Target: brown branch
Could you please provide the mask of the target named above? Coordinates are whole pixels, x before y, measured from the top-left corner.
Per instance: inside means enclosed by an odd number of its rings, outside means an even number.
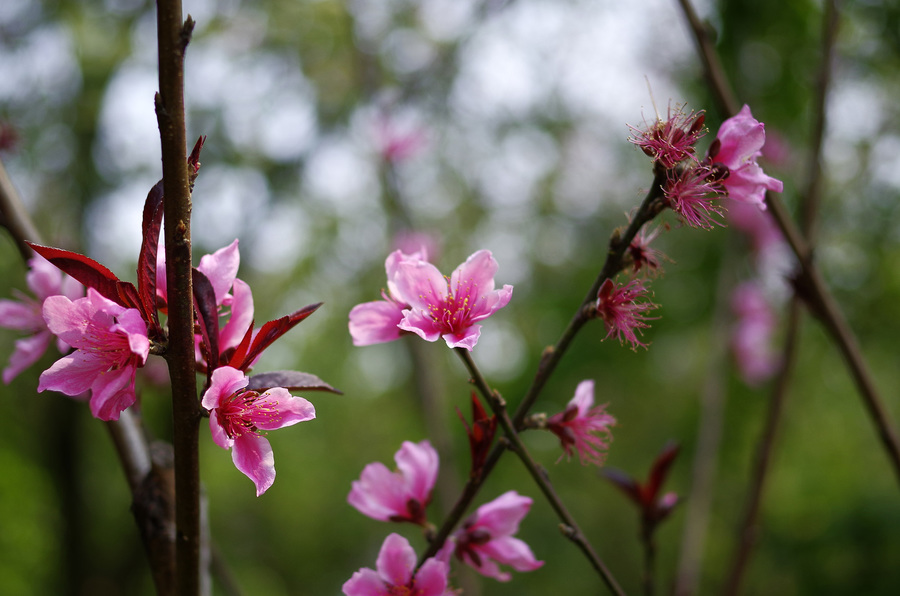
[[[837,345],[848,367],[887,454],[895,474],[900,482],[900,438],[889,417],[855,337],[823,279],[819,270],[812,258],[811,248],[788,214],[780,198],[770,192],[766,194],[766,204],[799,262],[800,271],[795,281],[796,289],[814,315],[819,318]],[[713,51],[708,44],[698,43],[698,47],[703,54],[704,64],[714,64],[705,53]],[[721,101],[721,110],[731,114],[736,113],[736,103],[731,105]],[[706,37],[704,31],[693,28],[695,36]],[[679,0],[682,6],[690,6],[689,0]],[[715,82],[716,77],[708,76],[709,80]],[[716,95],[725,97],[721,92]]]
[[[474,362],[469,351],[463,348],[455,348],[456,352],[463,362],[471,376],[472,382],[489,404],[503,429],[511,448],[519,457],[562,523],[563,533],[583,552],[611,592],[618,595],[624,595],[623,591],[578,526],[575,520],[566,508],[550,483],[548,475],[533,459],[522,442],[507,412],[505,403],[496,391],[492,390]]]
[[[0,225],[7,228],[23,259],[27,262],[34,254],[31,248],[27,245],[25,241],[40,242],[40,235],[26,211],[18,194],[1,160],[0,161]]]
[[[190,17],[183,23],[181,0],[158,0],[158,43],[160,91],[156,98],[156,109],[161,141],[163,170],[165,239],[167,271],[169,344],[166,356],[172,385],[173,413],[173,439],[175,452],[176,522],[176,583],[178,596],[194,596],[200,591],[200,498],[198,443],[200,412],[196,388],[192,281],[191,276],[192,259],[190,225],[191,206],[190,185],[187,163],[183,89],[184,85],[184,52],[193,27]]]

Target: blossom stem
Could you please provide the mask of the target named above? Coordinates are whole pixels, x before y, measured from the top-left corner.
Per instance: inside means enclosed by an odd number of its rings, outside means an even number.
[[[564,505],[552,486],[546,471],[539,467],[522,442],[507,412],[505,403],[500,395],[490,387],[475,363],[469,351],[464,348],[454,348],[471,375],[471,381],[488,402],[506,436],[512,449],[518,456],[566,528],[565,535],[579,547],[599,574],[612,593],[619,595],[625,594],[594,549]]]
[[[163,172],[165,237],[167,272],[169,343],[167,357],[172,387],[173,411],[173,439],[175,451],[176,523],[176,592],[181,596],[191,596],[200,593],[200,518],[199,461],[198,450],[200,411],[196,388],[191,269],[192,262],[190,224],[191,202],[186,150],[184,103],[184,52],[193,27],[192,19],[183,22],[181,0],[157,0],[157,13],[160,93],[156,95],[156,110],[161,139]]]
[[[900,482],[900,436],[889,416],[866,363],[857,340],[822,277],[818,267],[814,261],[811,247],[789,215],[782,201],[773,193],[766,193],[766,204],[799,262],[800,270],[795,281],[795,290],[815,316],[819,318],[839,349],[876,428],[876,432],[886,452],[896,477]],[[714,68],[718,61],[704,29],[693,25],[689,13],[691,6],[689,0],[679,0],[692,26],[692,30],[698,41],[697,45],[706,68]],[[720,104],[719,108],[726,114],[737,113],[737,102],[722,91],[724,84],[724,76],[713,76],[708,72],[708,79]]]
[[[532,383],[516,410],[513,419],[516,429],[522,429],[525,419],[544,386],[574,338],[580,330],[590,319],[585,312],[586,307],[595,302],[600,288],[604,281],[614,276],[623,269],[625,251],[642,227],[660,213],[665,206],[662,201],[665,172],[657,172],[651,187],[641,205],[624,232],[615,232],[610,240],[608,253],[602,269],[556,345],[547,349],[542,357]]]

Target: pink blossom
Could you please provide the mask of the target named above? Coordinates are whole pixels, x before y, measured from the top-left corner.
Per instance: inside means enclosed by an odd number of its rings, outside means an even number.
[[[454,536],[456,556],[482,574],[504,582],[511,579],[511,573],[501,571],[498,564],[508,565],[518,571],[531,571],[542,566],[544,562],[536,560],[531,550],[525,542],[512,536],[518,532],[519,524],[529,510],[533,500],[520,495],[514,491],[509,491],[491,502],[480,506],[475,513]]]
[[[385,540],[380,550],[376,563],[376,570],[363,568],[356,572],[342,587],[343,594],[350,596],[449,596],[455,593],[448,588],[449,564],[434,558],[427,559],[415,574],[416,554],[407,539],[393,532]]]
[[[596,305],[596,316],[602,318],[608,331],[606,338],[615,335],[621,343],[628,342],[636,351],[637,345],[646,348],[648,345],[638,340],[636,332],[641,333],[641,329],[651,326],[645,321],[654,319],[644,314],[648,311],[658,307],[647,299],[648,290],[642,280],[634,279],[624,285],[616,285],[611,279],[607,279],[600,288]]]
[[[745,282],[736,288],[732,296],[732,309],[737,318],[733,332],[731,344],[740,373],[745,382],[750,385],[757,385],[771,378],[779,367],[780,359],[773,351],[772,346],[773,335],[776,329],[777,321],[770,305],[762,291],[755,282]]]
[[[424,129],[411,122],[402,122],[398,119],[385,114],[378,119],[375,131],[375,140],[380,156],[387,162],[397,163],[412,157],[421,151],[427,144],[427,136]]]
[[[431,263],[421,260],[400,262],[395,282],[401,294],[411,306],[403,311],[403,318],[398,326],[401,330],[413,332],[429,342],[442,337],[450,348],[461,347],[471,351],[479,339],[481,326],[475,323],[488,317],[507,304],[511,298],[513,289],[512,285],[504,285],[501,290],[494,290],[494,276],[499,266],[489,250],[479,250],[471,256],[453,272],[448,281]]]
[[[423,246],[422,250],[409,254],[397,250],[391,253],[386,260],[385,264],[388,292],[382,291],[383,300],[364,303],[354,307],[349,313],[349,330],[355,346],[363,346],[392,341],[400,338],[401,330],[398,326],[402,320],[406,309],[410,308],[409,301],[403,294],[396,281],[400,273],[400,264],[407,261],[426,261],[427,255]]]
[[[238,470],[250,478],[255,484],[258,497],[273,484],[275,476],[274,457],[270,443],[259,432],[278,429],[315,418],[315,407],[304,398],[291,395],[284,387],[275,387],[260,393],[246,388],[250,380],[241,371],[229,366],[224,366],[213,370],[210,386],[204,394],[200,404],[209,411],[210,428],[214,442],[224,449],[231,449],[233,461]]]
[[[102,420],[118,420],[120,412],[135,402],[134,380],[137,368],[144,365],[149,354],[149,343],[146,324],[137,309],[123,307],[105,298],[92,288],[88,288],[86,297],[71,301],[67,296],[50,296],[44,301],[43,315],[50,331],[77,351],[59,360],[40,376],[38,391],[55,390],[74,397],[91,389],[90,407],[93,415]]]
[[[677,212],[688,225],[695,228],[712,229],[713,225],[723,225],[712,217],[716,215],[722,216],[723,210],[713,201],[722,198],[716,172],[707,166],[694,166],[668,176],[664,189],[664,196],[673,210]]]
[[[206,276],[212,286],[220,316],[228,316],[227,322],[219,327],[218,344],[220,354],[237,347],[243,338],[254,319],[254,301],[249,285],[236,277],[240,262],[238,241],[236,238],[231,244],[201,258],[197,269]],[[165,304],[167,297],[165,251],[161,246],[157,258],[157,297]],[[202,363],[206,362],[200,350],[201,338],[198,334],[195,339],[197,347],[197,362]]]
[[[0,299],[0,327],[23,331],[31,335],[16,341],[14,353],[10,356],[9,366],[2,373],[3,382],[7,384],[25,369],[35,363],[44,353],[51,342],[53,336],[47,326],[42,313],[43,303],[49,296],[64,295],[72,299],[76,299],[84,295],[84,287],[74,279],[67,276],[43,257],[35,256],[29,260],[29,271],[26,275],[26,283],[36,298],[18,294],[19,300]],[[57,338],[57,346],[60,352],[65,353],[70,346]]]
[[[696,113],[692,111],[686,115],[680,107],[673,111],[670,105],[665,122],[660,117],[651,125],[642,130],[629,126],[635,134],[628,140],[640,147],[645,154],[651,157],[664,168],[669,169],[674,168],[676,164],[689,158],[694,159],[694,144],[705,135],[706,131],[703,126],[705,118],[704,111]]]
[[[610,427],[616,424],[615,418],[605,412],[605,405],[594,407],[594,381],[586,380],[578,384],[574,396],[565,410],[552,416],[547,422],[547,428],[559,437],[566,456],[571,459],[573,452],[577,451],[582,464],[603,465],[606,454],[602,452],[607,450],[612,437]]]
[[[383,521],[407,521],[421,525],[427,523],[425,509],[430,501],[432,491],[436,481],[439,467],[439,458],[435,448],[426,440],[416,444],[406,440],[394,457],[398,470],[392,473],[384,464],[378,462],[370,463],[364,469],[359,480],[352,483],[352,488],[348,496],[348,502],[366,516]]]
[[[726,120],[719,129],[716,140],[710,148],[708,160],[716,164],[723,164],[728,170],[728,175],[720,181],[731,198],[757,205],[765,209],[765,191],[781,192],[783,188],[782,182],[766,175],[757,163],[757,159],[762,153],[762,149],[765,143],[765,125],[753,118],[749,106],[745,105],[738,114]]]

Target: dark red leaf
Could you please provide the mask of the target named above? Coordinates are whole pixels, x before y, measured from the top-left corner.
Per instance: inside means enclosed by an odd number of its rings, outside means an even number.
[[[656,458],[651,469],[647,482],[644,488],[647,500],[651,503],[655,502],[658,496],[659,491],[667,476],[670,468],[679,452],[680,446],[675,443],[668,443]]]
[[[639,508],[643,509],[643,505],[641,495],[641,487],[637,482],[622,471],[612,468],[601,469],[601,474],[625,493],[628,498],[636,504]]]
[[[92,287],[103,296],[116,303],[127,308],[140,308],[140,301],[135,286],[129,282],[121,282],[117,276],[104,266],[86,256],[74,252],[56,248],[44,246],[28,242],[31,248],[61,270],[87,287]]]
[[[317,303],[303,308],[291,314],[266,323],[261,327],[244,355],[242,355],[242,345],[239,345],[229,364],[235,368],[246,371],[257,357],[271,344],[318,309],[322,303]]]
[[[324,391],[336,394],[342,394],[342,392],[332,387],[313,374],[296,371],[273,371],[257,374],[249,377],[248,389],[261,392],[274,387],[282,387],[289,390],[304,391]]]
[[[197,269],[192,268],[192,286],[194,297],[194,303],[197,314],[197,321],[200,327],[203,349],[205,353],[207,368],[210,373],[215,368],[219,358],[219,351],[218,338],[219,332],[217,307],[214,290],[208,278]]]
[[[148,193],[144,206],[142,226],[142,234],[143,238],[138,260],[137,271],[137,282],[138,292],[145,316],[149,322],[151,335],[161,332],[157,311],[156,292],[157,257],[163,214],[163,182],[161,179]]]
[[[190,188],[192,189],[200,168],[199,156],[207,137],[205,136],[200,136],[194,146],[191,153],[188,158],[189,180]]]

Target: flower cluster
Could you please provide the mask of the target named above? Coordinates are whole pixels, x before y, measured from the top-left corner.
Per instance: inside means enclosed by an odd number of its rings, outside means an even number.
[[[636,133],[630,140],[644,151],[665,173],[663,192],[666,202],[690,226],[708,229],[720,223],[713,216],[723,216],[723,210],[716,201],[726,197],[765,208],[765,191],[782,192],[782,182],[765,174],[757,162],[765,141],[765,126],[753,117],[749,107],[745,105],[738,114],[723,122],[705,158],[701,161],[696,158],[694,145],[703,135],[703,113],[686,115],[679,109],[665,121],[659,120],[642,130],[632,128]]]
[[[628,342],[634,351],[639,346],[646,348],[647,344],[640,341],[637,336],[641,329],[649,327],[648,320],[653,320],[645,313],[658,307],[647,298],[648,290],[642,279],[633,279],[625,284],[617,284],[608,278],[601,286],[598,294],[598,298],[592,309],[594,316],[602,319],[607,329],[607,338],[613,336],[617,337],[621,343]]]
[[[360,346],[396,340],[403,332],[413,333],[430,342],[443,338],[449,347],[472,350],[478,341],[481,327],[478,323],[508,304],[513,290],[511,284],[495,291],[494,277],[499,266],[489,250],[480,250],[473,254],[446,279],[421,251],[410,255],[397,250],[389,255],[385,263],[388,291],[382,293],[383,300],[356,305],[349,314],[349,329],[355,345]]]
[[[148,194],[144,209],[142,244],[138,259],[137,284],[123,281],[103,265],[81,254],[50,247],[29,244],[38,255],[31,260],[27,282],[36,297],[0,301],[0,325],[32,333],[28,338],[19,341],[3,377],[6,382],[40,358],[54,336],[64,356],[41,374],[37,391],[54,390],[79,399],[88,398],[92,415],[104,421],[118,420],[122,412],[137,402],[135,387],[137,370],[145,366],[151,353],[165,352],[169,334],[160,321],[159,312],[167,313],[168,303],[164,256],[159,244],[163,212],[161,180]],[[207,383],[200,403],[208,414],[214,443],[231,451],[236,467],[253,481],[259,496],[273,484],[275,473],[272,450],[263,433],[315,418],[315,408],[306,399],[292,395],[287,388],[336,391],[313,375],[292,371],[246,376],[265,348],[318,309],[316,303],[254,329],[252,295],[248,285],[236,277],[240,259],[237,239],[232,244],[202,258],[192,273],[197,370],[206,375]],[[195,175],[202,138],[188,161]]]
[[[451,537],[436,559],[429,559],[414,578],[411,572],[416,558],[405,540],[395,535],[389,536],[382,548],[377,564],[378,570],[361,569],[344,586],[344,593],[356,595],[407,593],[412,594],[443,594],[437,587],[445,588],[446,584],[433,578],[441,573],[445,582],[449,567],[449,558],[455,552],[458,559],[485,575],[503,581],[510,580],[510,573],[501,571],[499,565],[508,565],[518,571],[527,571],[539,568],[543,563],[536,560],[528,545],[514,537],[533,500],[511,491],[483,505]],[[367,464],[359,480],[353,482],[347,501],[364,515],[380,521],[411,522],[424,526],[428,524],[425,509],[431,498],[439,467],[437,453],[427,440],[417,444],[406,441],[395,455],[398,471],[392,472],[379,462]],[[423,581],[422,575],[429,564],[428,579]]]

